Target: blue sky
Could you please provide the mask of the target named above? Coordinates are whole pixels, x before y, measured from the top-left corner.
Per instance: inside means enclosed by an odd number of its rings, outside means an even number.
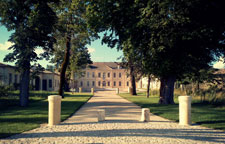
[[[117,49],[116,48],[110,49],[112,48],[107,47],[107,45],[102,45],[101,43],[101,39],[99,39],[94,41],[89,45],[87,45],[88,50],[89,48],[89,53],[91,54],[91,58],[93,62],[109,62],[120,61],[116,59],[124,54],[121,53],[123,52],[121,51],[117,51]],[[7,31],[7,30],[4,26],[0,26],[0,62],[6,63],[7,64],[14,65],[14,63],[9,63],[3,62],[3,60],[6,54],[8,54],[10,51],[6,49],[11,46],[11,44],[8,40],[11,34],[11,32]],[[38,62],[43,66],[46,67],[47,64],[49,64],[47,61],[43,60]],[[39,53],[41,52],[40,48],[38,51],[37,49],[37,53]]]

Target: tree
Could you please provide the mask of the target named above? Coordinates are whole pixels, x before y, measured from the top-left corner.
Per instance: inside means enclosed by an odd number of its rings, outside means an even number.
[[[170,104],[174,103],[173,97],[174,85],[176,79],[182,78],[185,74],[192,73],[198,73],[200,69],[206,68],[213,61],[218,57],[224,54],[224,42],[223,44],[224,37],[222,34],[225,30],[224,24],[225,20],[221,18],[224,11],[224,2],[218,0],[214,1],[206,0],[184,1],[168,1],[170,0],[160,1],[156,0],[144,1],[136,1],[144,4],[141,10],[141,20],[138,25],[138,29],[141,35],[134,36],[135,42],[139,39],[139,47],[140,51],[146,52],[151,60],[150,67],[154,67],[153,72],[154,76],[160,77],[161,82],[160,93],[160,103],[166,104]]]
[[[119,1],[112,1],[105,0],[101,1],[89,1],[89,3],[87,9],[88,17],[88,21],[89,27],[98,33],[99,32],[105,32],[102,42],[103,43],[107,44],[108,46],[112,48],[116,47],[119,50],[123,50],[125,63],[130,72],[131,82],[132,87],[131,94],[133,95],[137,95],[136,92],[136,87],[135,76],[137,76],[137,72],[139,72],[140,63],[139,59],[140,53],[136,53],[136,50],[130,39],[131,34],[133,34],[135,28],[134,26],[137,22],[137,17],[140,12],[138,10],[138,5],[135,5],[134,0],[128,1],[123,0]]]
[[[49,4],[58,2],[55,0],[38,1],[34,0],[21,1],[9,0],[0,0],[0,24],[4,25],[8,30],[13,32],[10,37],[9,41],[14,44],[8,49],[13,49],[13,52],[7,55],[4,59],[4,61],[11,62],[15,61],[17,66],[19,67],[21,72],[20,91],[20,105],[24,107],[28,106],[29,94],[29,79],[31,64],[31,62],[35,62],[41,58],[34,52],[38,47],[42,47],[45,51],[42,55],[44,57],[48,57],[49,53],[48,52],[52,50],[52,47],[54,40],[52,36],[53,25],[56,23],[57,19],[56,15],[52,10]]]
[[[70,63],[71,51],[75,52],[72,48],[71,50],[72,45],[72,41],[75,41],[76,44],[73,46],[76,48],[84,48],[86,44],[90,42],[92,35],[91,31],[87,29],[86,18],[85,19],[86,13],[86,2],[82,0],[67,0],[65,1],[61,1],[60,5],[55,9],[57,14],[58,14],[59,20],[58,24],[57,25],[57,29],[55,33],[58,42],[65,45],[66,46],[62,47],[64,50],[64,55],[63,60],[61,64],[60,75],[60,79],[59,96],[60,94],[63,98],[63,90],[65,85],[66,77],[66,70]],[[82,56],[86,55],[87,60],[89,63],[89,55],[83,53],[83,55]],[[83,49],[82,51],[84,52],[87,50]],[[56,45],[59,46],[63,46],[61,45]]]
[[[118,49],[123,49],[122,45],[128,41],[133,45],[129,49],[135,49],[139,55],[143,55],[143,63],[148,63],[148,68],[151,69],[151,73],[160,78],[161,82],[160,93],[160,103],[167,104],[173,104],[174,82],[178,79],[182,78],[185,74],[194,72],[198,73],[199,69],[203,69],[218,57],[225,55],[224,40],[224,19],[222,19],[225,8],[224,2],[217,0],[214,1],[206,0],[185,1],[155,0],[108,1],[105,0],[101,1],[90,1],[88,9],[89,13],[89,25],[98,32],[106,31],[105,37],[103,38],[103,42],[108,44],[111,48],[117,46]]]
[[[71,79],[74,80],[75,80],[74,73],[78,74],[82,73],[82,71],[86,66],[87,64],[91,64],[92,62],[90,58],[90,55],[86,46],[87,41],[85,41],[83,37],[79,37],[79,38],[71,40],[71,47],[70,58],[68,66],[65,75],[66,73],[65,80],[67,81],[64,85],[64,91],[66,87],[68,88],[68,86],[65,85],[68,84]],[[57,68],[57,65],[61,65],[63,61],[63,57],[65,54],[65,43],[57,43],[55,46],[54,51],[54,56],[52,60],[51,61],[53,64],[54,62]],[[58,69],[60,69],[59,66]],[[70,81],[73,82],[75,81]]]

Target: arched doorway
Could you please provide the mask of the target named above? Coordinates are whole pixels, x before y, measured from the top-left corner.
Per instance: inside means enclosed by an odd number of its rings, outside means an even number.
[[[38,90],[36,91],[40,90],[40,79],[37,75],[37,77],[35,77],[35,90]]]

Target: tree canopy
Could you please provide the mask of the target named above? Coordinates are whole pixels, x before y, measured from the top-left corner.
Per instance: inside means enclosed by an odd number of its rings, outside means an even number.
[[[51,9],[50,4],[58,2],[58,0],[50,0],[42,1],[30,0],[24,1],[10,0],[4,1],[6,0],[0,0],[0,24],[6,26],[7,30],[13,32],[8,40],[14,44],[8,49],[13,49],[13,52],[8,54],[5,58],[4,61],[12,62],[16,62],[16,65],[20,68],[22,75],[21,73],[22,78],[20,84],[20,106],[28,106],[29,88],[29,77],[31,65],[30,63],[38,60],[42,57],[49,57],[49,51],[51,51],[53,47],[53,43],[55,40],[52,36],[53,27],[57,20],[55,12]],[[45,52],[39,57],[35,51],[39,47],[43,48]]]
[[[130,52],[136,52],[134,57],[137,58],[141,55],[141,60],[144,67],[161,80],[160,97],[161,95],[160,103],[168,104],[173,103],[173,92],[175,80],[179,78],[183,78],[187,73],[199,73],[200,69],[204,69],[210,65],[212,61],[216,60],[220,56],[224,56],[225,52],[224,43],[225,19],[223,19],[223,15],[225,12],[225,6],[223,1],[217,0],[213,1],[207,0],[176,1],[166,0],[135,0],[127,1],[123,0],[119,1],[111,1],[105,0],[101,1],[90,1],[88,9],[89,13],[89,26],[99,32],[105,31],[105,36],[102,41],[112,47],[117,46],[118,49],[123,49],[127,54]],[[129,48],[122,46],[129,41]]]

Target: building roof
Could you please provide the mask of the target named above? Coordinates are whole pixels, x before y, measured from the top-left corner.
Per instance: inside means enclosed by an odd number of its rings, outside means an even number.
[[[107,69],[121,69],[121,68],[118,62],[93,62],[93,64],[89,64],[87,67],[87,68],[94,69],[102,69],[100,70]]]
[[[214,74],[216,74],[225,75],[225,69],[221,69],[217,70]]]
[[[46,70],[42,71],[40,71],[40,73],[51,74],[53,74],[60,75],[60,74],[56,72],[53,72]],[[6,64],[0,62],[0,67],[10,67],[15,69],[16,67],[17,66],[13,66]],[[31,70],[30,68],[30,72],[33,72],[32,68]]]
[[[8,67],[15,68],[15,66],[13,66],[6,64],[0,62],[0,67]]]

